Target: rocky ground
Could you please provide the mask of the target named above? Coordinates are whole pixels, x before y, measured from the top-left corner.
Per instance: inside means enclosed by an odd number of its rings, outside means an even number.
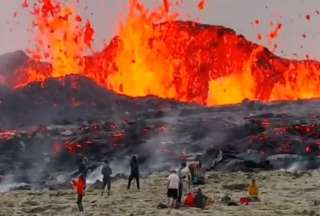
[[[129,193],[126,189],[126,179],[121,179],[114,182],[111,196],[107,196],[101,197],[99,190],[92,186],[88,190],[84,202],[86,214],[92,216],[97,215],[101,216],[166,215],[182,215],[186,216],[190,215],[235,215],[239,216],[244,215],[266,216],[281,215],[299,215],[303,216],[308,215],[313,216],[320,215],[320,201],[319,184],[320,172],[318,170],[299,173],[290,173],[282,171],[266,171],[258,173],[233,172],[235,173],[212,172],[208,173],[208,184],[201,186],[207,195],[216,201],[213,205],[204,210],[193,208],[182,208],[178,210],[160,209],[156,208],[159,203],[166,201],[165,193],[166,177],[167,173],[156,173],[142,180],[142,189],[139,193],[134,187]],[[24,216],[57,215],[65,216],[78,215],[75,200],[75,193],[70,189],[66,190],[38,191],[14,191],[5,193],[0,196],[0,215]],[[220,199],[227,193],[238,203],[239,198],[246,195],[246,185],[252,175],[256,178],[261,190],[261,196],[262,202],[249,205],[250,206],[226,206],[220,203]]]

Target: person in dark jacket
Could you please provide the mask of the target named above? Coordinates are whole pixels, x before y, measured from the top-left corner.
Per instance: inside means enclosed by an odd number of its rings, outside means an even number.
[[[195,196],[195,206],[198,208],[203,208],[201,209],[205,208],[208,203],[208,198],[207,196],[203,194],[202,190],[199,188]]]
[[[102,167],[103,183],[103,191],[101,193],[102,196],[103,194],[106,190],[107,188],[108,192],[108,195],[110,195],[111,187],[111,180],[112,170],[109,165],[108,160],[105,160]]]
[[[127,189],[129,190],[130,189],[132,180],[135,179],[136,181],[137,186],[138,190],[140,190],[139,173],[139,165],[138,160],[136,156],[134,156],[131,158],[130,165],[130,169],[131,169],[129,178],[128,183]]]
[[[80,159],[78,169],[78,174],[82,176],[85,180],[86,179],[88,171],[88,166],[87,168],[88,160],[86,157],[84,157]]]

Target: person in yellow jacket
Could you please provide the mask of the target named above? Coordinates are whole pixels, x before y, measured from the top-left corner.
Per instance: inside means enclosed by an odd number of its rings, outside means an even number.
[[[259,196],[259,188],[257,184],[256,183],[255,179],[253,179],[252,178],[251,183],[248,187],[248,191],[249,199],[252,201],[260,201]]]

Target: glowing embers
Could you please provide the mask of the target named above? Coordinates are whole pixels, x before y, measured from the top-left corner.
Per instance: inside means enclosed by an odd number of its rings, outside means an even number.
[[[320,142],[318,141],[314,142],[312,142],[307,144],[305,147],[305,149],[304,149],[306,154],[320,156]]]
[[[112,122],[92,122],[91,124],[87,123],[77,128],[72,131],[66,131],[60,133],[66,137],[60,141],[58,140],[53,143],[53,151],[56,155],[64,153],[72,154],[87,153],[98,151],[103,151],[107,153],[115,151],[122,150],[128,148],[128,146],[137,147],[152,135],[163,133],[167,133],[167,128],[163,129],[162,125],[153,125],[147,126],[144,121],[136,121],[123,119],[122,121]]]
[[[282,121],[284,120],[277,119],[273,121],[281,121],[282,128],[278,126],[279,122],[277,123],[274,122],[272,127],[272,119],[268,120],[264,119],[258,119],[253,122],[257,125],[266,125],[265,123],[268,122],[267,127],[264,127],[265,130],[262,130],[257,134],[249,136],[250,143],[249,148],[258,150],[267,153],[275,151],[278,154],[299,154],[320,155],[320,145],[318,140],[320,137],[320,125],[310,123],[293,124],[285,125]],[[257,126],[254,127],[257,128]]]
[[[0,140],[6,140],[4,141],[12,139],[16,136],[16,131],[14,130],[10,130],[4,131],[0,130]]]
[[[297,124],[288,128],[288,133],[290,133],[294,135],[298,135],[303,137],[307,137],[320,138],[320,125],[316,124]]]

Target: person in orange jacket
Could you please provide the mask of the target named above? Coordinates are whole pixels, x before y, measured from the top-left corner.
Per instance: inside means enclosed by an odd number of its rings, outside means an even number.
[[[79,180],[72,180],[72,184],[77,194],[77,204],[80,212],[83,213],[84,211],[82,203],[82,200],[85,194],[86,185],[86,181],[84,177],[81,174],[78,179]]]

